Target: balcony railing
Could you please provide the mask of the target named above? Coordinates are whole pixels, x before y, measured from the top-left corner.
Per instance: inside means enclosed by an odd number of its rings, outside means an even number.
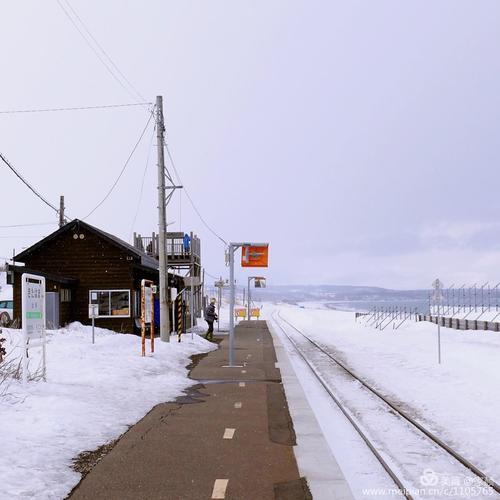
[[[190,238],[190,243],[187,249],[184,244],[184,233],[178,232],[167,232],[166,239],[166,246],[169,263],[189,264],[192,257],[195,262],[199,263],[201,254],[201,244],[199,238],[191,233]],[[134,233],[133,246],[139,250],[157,259],[159,258],[159,246],[158,244],[159,238],[158,234],[152,233],[152,236],[144,237],[139,234]]]

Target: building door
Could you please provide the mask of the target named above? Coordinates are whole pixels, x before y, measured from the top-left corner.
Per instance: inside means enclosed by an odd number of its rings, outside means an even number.
[[[59,322],[59,292],[46,292],[46,328],[51,329],[58,329],[60,325]]]

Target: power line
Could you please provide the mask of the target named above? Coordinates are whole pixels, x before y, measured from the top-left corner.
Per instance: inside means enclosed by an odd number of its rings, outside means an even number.
[[[120,85],[131,95],[130,90],[125,86],[123,82],[115,73],[115,70],[128,85],[133,92],[143,101],[145,100],[141,93],[136,88],[127,78],[91,32],[68,0],[64,0],[65,3],[79,22],[83,29],[87,33],[87,37],[83,32],[63,4],[61,0],[56,0],[65,14],[84,40],[107,70]],[[194,203],[186,187],[184,187],[185,192],[191,205],[198,216],[207,229],[223,243],[227,246],[228,244],[220,235],[216,233],[203,217]],[[166,149],[171,162],[180,184],[183,183],[176,168],[170,150],[165,142]],[[86,218],[90,216],[105,200],[109,195],[118,181],[124,169],[123,169],[120,175],[110,191],[102,201]],[[111,65],[106,62],[96,49],[96,45]],[[167,176],[171,180],[168,170],[164,169]],[[91,43],[90,39],[94,42],[95,46]]]
[[[140,208],[143,192],[146,175],[150,159],[153,141],[156,128],[156,124],[153,128],[153,132],[150,140],[147,157],[141,185],[139,197],[135,214],[131,226],[130,233],[130,237],[132,236],[133,228],[135,224]]]
[[[46,222],[42,223],[33,223],[25,224],[5,225],[0,225],[0,228],[9,228],[28,227],[40,226],[49,225],[55,225],[55,222]]]
[[[142,139],[150,123],[153,116],[154,115],[150,114],[148,120],[137,141],[131,151],[118,176],[109,190],[102,200],[84,217],[81,219],[84,220],[89,217],[103,204],[113,191],[124,172],[131,159]]]
[[[2,235],[1,234],[0,239],[13,239],[22,238],[26,239],[33,238],[42,238],[46,236],[44,235],[14,235],[10,236]]]
[[[66,111],[89,110],[105,109],[120,108],[136,106],[153,105],[149,102],[139,102],[137,103],[114,104],[104,105],[85,106],[71,107],[48,108],[34,109],[5,110],[0,110],[0,114],[9,114],[32,113],[55,112]]]
[[[1,152],[0,154],[0,158],[13,172],[36,196],[40,199],[57,213],[59,213],[59,209],[57,208],[48,201],[21,175],[12,165],[5,157]]]
[[[65,0],[66,5],[68,6],[82,26],[88,35],[89,35],[96,45],[118,73],[128,85],[133,92],[143,101],[145,101],[145,99],[133,84],[129,80],[119,68],[113,60],[98,41],[93,35],[75,9],[71,4],[69,0]]]
[[[63,11],[66,16],[72,24],[89,47],[91,49],[102,64],[119,85],[135,100],[138,101],[137,96],[133,94],[130,90],[116,74],[103,58],[81,29],[65,7],[60,0],[56,0],[58,4]],[[141,100],[144,101],[143,97]]]
[[[205,269],[205,274],[212,278],[216,280],[219,280],[219,277],[217,277],[211,274]]]
[[[220,236],[205,220],[197,208],[192,199],[187,189],[183,183],[181,178],[177,170],[169,148],[167,143],[164,142],[165,147],[169,158],[175,173],[180,184],[182,184],[185,193],[191,205],[201,221],[211,233],[215,236],[226,246],[228,246],[227,241]]]

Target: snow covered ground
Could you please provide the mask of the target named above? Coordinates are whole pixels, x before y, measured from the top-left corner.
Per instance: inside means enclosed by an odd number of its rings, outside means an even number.
[[[6,282],[6,273],[4,272],[0,272],[0,300],[12,300],[13,294],[12,285],[8,285]]]
[[[394,400],[403,403],[406,410],[432,431],[498,482],[500,478],[500,395],[498,388],[500,384],[500,333],[477,331],[460,331],[441,328],[443,364],[437,364],[437,326],[429,323],[407,323],[398,330],[379,331],[355,322],[353,313],[339,311],[298,307],[284,305],[279,307],[282,315],[307,334],[337,353],[341,359],[360,375]],[[325,419],[324,415],[318,414],[318,420]]]
[[[112,332],[97,328],[95,345],[91,344],[91,328],[75,323],[67,328],[48,332],[47,359],[47,381],[29,382],[25,389],[18,380],[10,383],[5,394],[0,397],[1,436],[0,441],[0,499],[16,498],[63,499],[80,480],[80,475],[72,469],[72,462],[81,452],[95,449],[119,436],[140,419],[156,404],[175,399],[192,383],[187,377],[187,366],[191,355],[216,349],[215,345],[206,341],[197,335],[184,335],[182,342],[165,343],[155,338],[155,353],[151,356],[147,342],[147,357],[141,357],[140,337]],[[7,338],[7,352],[18,356],[19,330],[3,329],[3,336]],[[39,357],[37,351],[33,349],[32,370],[36,370]]]

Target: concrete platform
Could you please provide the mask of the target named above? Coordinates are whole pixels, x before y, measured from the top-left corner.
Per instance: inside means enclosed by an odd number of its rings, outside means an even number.
[[[293,450],[295,435],[278,369],[272,339],[265,321],[240,323],[236,330],[236,363],[243,366],[236,368],[223,368],[228,359],[228,337],[219,337],[220,348],[202,358],[192,370],[190,376],[199,383],[177,402],[158,405],[120,439],[116,445],[81,482],[69,498],[76,499],[205,499],[218,498],[251,500],[262,499],[302,500],[311,498],[306,482],[300,478]]]

